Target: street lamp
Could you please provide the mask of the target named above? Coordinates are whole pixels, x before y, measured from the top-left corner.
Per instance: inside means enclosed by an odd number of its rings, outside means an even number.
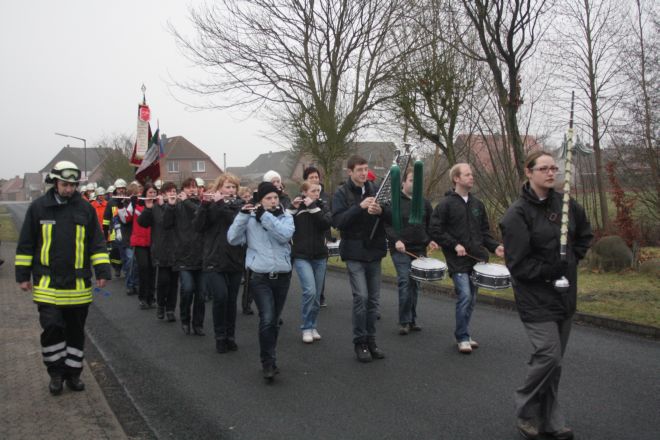
[[[86,139],[83,138],[70,135],[59,133],[58,134],[57,132],[53,134],[64,137],[71,138],[83,141],[84,145],[84,172],[85,180],[87,177],[87,172],[86,151]]]

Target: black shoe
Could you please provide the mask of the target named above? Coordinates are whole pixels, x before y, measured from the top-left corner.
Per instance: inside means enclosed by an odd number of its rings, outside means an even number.
[[[367,343],[368,349],[373,359],[384,359],[385,355],[383,351],[377,347],[375,341],[374,341]]]
[[[85,388],[85,383],[81,381],[79,377],[75,376],[77,377],[70,377],[65,380],[67,386],[70,390],[75,391],[83,391]]]
[[[357,343],[359,344],[355,344],[355,351],[357,358],[358,361],[363,363],[367,363],[372,361],[372,355],[369,349],[367,344],[361,343]]]
[[[166,314],[168,323],[169,322],[175,322],[176,320],[175,315],[173,311],[167,311]]]
[[[157,319],[161,319],[160,320],[164,319],[165,315],[165,311],[164,307],[160,307],[160,305],[157,309]]]
[[[249,307],[243,309],[243,314],[246,315],[254,315],[254,312],[251,307],[250,309]]]
[[[133,288],[128,288],[126,292],[127,295],[130,296],[134,295],[136,294],[136,290]]]
[[[417,332],[418,332],[422,331],[422,327],[421,327],[417,324],[413,322],[409,326],[410,331]]]
[[[237,351],[238,349],[238,347],[234,339],[232,338],[228,339],[227,339],[226,343],[228,351]],[[276,367],[275,367],[276,369],[278,368]]]
[[[273,381],[276,374],[277,374],[274,365],[267,365],[263,367],[263,377],[267,382],[271,382]]]
[[[547,433],[543,433],[547,436],[553,439],[558,440],[571,440],[575,437],[574,436],[572,429],[565,427],[561,429],[553,432]]]
[[[526,420],[522,419],[518,419],[516,426],[519,433],[524,439],[531,440],[535,440],[539,438],[539,434],[538,430],[531,421]]]
[[[191,334],[191,328],[190,324],[182,324],[182,329],[184,333],[184,334],[189,335]]]
[[[147,310],[149,307],[147,303],[143,301],[139,301],[139,306],[140,310]]]
[[[227,340],[225,339],[216,339],[216,351],[221,354],[225,353],[228,351],[228,347]]]
[[[195,335],[200,336],[205,336],[205,333],[203,327],[199,326],[193,326],[193,331]]]
[[[49,384],[49,392],[53,395],[60,395],[63,389],[63,378],[60,376],[51,376]]]

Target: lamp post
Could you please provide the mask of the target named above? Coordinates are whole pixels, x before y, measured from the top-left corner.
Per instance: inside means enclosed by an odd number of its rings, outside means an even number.
[[[57,132],[53,134],[64,137],[71,138],[83,141],[84,145],[84,177],[86,180],[87,176],[87,172],[86,151],[86,139],[80,137],[59,133],[58,133]]]

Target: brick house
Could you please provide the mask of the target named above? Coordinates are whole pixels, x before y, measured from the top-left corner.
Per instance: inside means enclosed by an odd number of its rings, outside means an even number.
[[[223,171],[206,153],[182,136],[178,136],[167,138],[163,135],[166,140],[164,147],[164,157],[160,159],[159,163],[160,167],[160,178],[164,181],[172,181],[178,186],[188,177],[200,178],[204,180],[208,187]]]
[[[25,201],[25,195],[22,189],[23,184],[23,180],[20,176],[16,176],[10,179],[9,179],[3,183],[0,187],[0,200],[5,201]]]

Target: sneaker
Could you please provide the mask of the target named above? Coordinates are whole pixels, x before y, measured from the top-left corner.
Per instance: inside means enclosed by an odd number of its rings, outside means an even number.
[[[553,432],[547,433],[544,435],[548,436],[553,439],[558,440],[572,440],[574,437],[573,430],[567,427],[565,427],[561,429]]]
[[[410,331],[414,332],[418,332],[422,331],[422,327],[417,324],[414,322],[410,324]]]
[[[175,315],[173,311],[167,311],[166,314],[168,323],[169,322],[175,322],[176,320],[176,319]]]
[[[164,307],[160,307],[160,305],[157,309],[157,319],[161,320],[164,319],[165,315],[165,311]]]
[[[458,351],[461,353],[465,354],[469,354],[472,352],[472,348],[469,341],[463,341],[458,343]]]
[[[221,354],[225,353],[228,351],[227,340],[225,339],[216,339],[216,351]]]
[[[310,344],[308,343],[313,343],[314,339],[313,335],[312,330],[303,330],[302,335],[302,341],[305,343]]]
[[[383,351],[376,345],[375,341],[370,341],[368,344],[368,349],[373,359],[384,359],[385,355]]]
[[[327,303],[324,298],[321,302],[320,300],[320,306],[321,308],[325,308],[327,307]]]
[[[478,342],[473,340],[470,337],[469,342],[469,343],[472,349],[474,349],[479,348],[479,344]]]
[[[372,361],[372,356],[367,344],[363,343],[358,343],[356,344],[355,345],[355,351],[357,358],[358,361],[363,363],[367,363]]]
[[[273,381],[276,374],[275,367],[272,365],[267,365],[263,367],[263,377],[267,382],[271,382]]]
[[[236,351],[238,350],[238,346],[233,338],[228,338],[226,343],[228,351]]]
[[[143,310],[147,310],[149,307],[147,303],[143,301],[139,301],[139,309]]]
[[[317,341],[322,339],[321,335],[318,333],[317,329],[312,329],[312,334],[314,341]]]
[[[399,335],[408,335],[410,331],[410,326],[407,324],[401,324],[399,328]]]
[[[524,439],[531,440],[535,440],[539,438],[539,432],[537,428],[533,424],[531,421],[523,419],[518,419],[516,426],[519,433]]]

